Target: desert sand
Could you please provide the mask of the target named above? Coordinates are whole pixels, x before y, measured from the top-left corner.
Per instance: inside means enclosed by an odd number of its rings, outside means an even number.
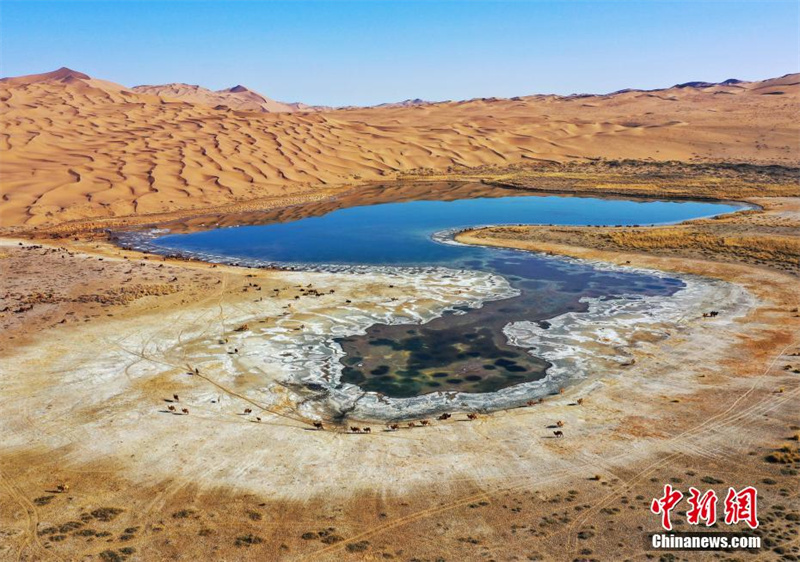
[[[408,174],[455,172],[481,166],[503,167],[516,164],[613,158],[695,161],[723,161],[797,165],[800,139],[797,114],[800,78],[797,74],[760,82],[678,87],[655,91],[628,91],[598,96],[532,96],[509,99],[481,99],[404,107],[385,107],[304,113],[264,113],[217,107],[216,101],[160,97],[160,89],[139,92],[67,69],[51,73],[6,79],[0,83],[3,177],[0,186],[0,213],[4,227],[37,227],[70,221],[193,210],[272,197],[295,196]]]
[[[799,553],[800,325],[797,248],[800,213],[798,186],[797,74],[774,80],[583,97],[546,96],[306,113],[272,113],[229,110],[142,93],[68,71],[2,81],[2,208],[0,338],[0,560],[399,560],[641,560],[662,554],[646,550],[646,536],[660,527],[648,506],[666,482],[685,489],[758,486],[764,550],[731,554],[742,559],[791,559]],[[103,228],[152,223],[183,232],[216,224],[253,224],[265,219],[310,216],[353,204],[424,198],[436,187],[449,197],[506,195],[511,188],[550,193],[744,200],[762,209],[669,227],[611,228],[515,227],[462,233],[462,242],[516,247],[614,264],[702,276],[720,285],[716,299],[668,326],[669,337],[637,342],[629,366],[593,376],[534,406],[481,414],[473,421],[457,410],[450,419],[392,431],[373,420],[327,420],[319,431],[290,398],[293,390],[274,384],[279,359],[254,369],[241,335],[268,326],[302,338],[304,327],[336,322],[347,310],[384,311],[395,305],[431,312],[464,298],[462,286],[444,279],[260,270],[222,266],[125,251],[109,243]],[[687,560],[718,560],[717,552],[686,556]],[[415,183],[385,184],[394,177],[414,177]],[[369,434],[349,432],[351,425],[372,428]],[[721,314],[707,319],[701,314],[713,306]]]
[[[156,96],[170,100],[187,102],[192,104],[208,106],[215,109],[228,109],[253,112],[274,113],[290,113],[298,111],[319,111],[327,108],[312,106],[296,102],[292,103],[286,103],[273,100],[242,85],[237,85],[227,89],[213,91],[198,85],[192,85],[179,83],[160,85],[142,85],[131,88],[133,92]]]

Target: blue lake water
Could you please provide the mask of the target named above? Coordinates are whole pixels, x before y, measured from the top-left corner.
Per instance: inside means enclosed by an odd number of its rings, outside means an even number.
[[[286,263],[320,264],[429,265],[451,264],[488,253],[483,249],[445,246],[431,242],[431,234],[446,229],[493,224],[621,225],[667,223],[728,212],[738,208],[732,205],[692,202],[636,201],[570,197],[515,196],[511,197],[469,199],[452,201],[416,201],[355,207],[337,210],[323,216],[306,218],[291,222],[210,230],[188,234],[169,235],[157,239],[160,246],[180,250],[213,253],[231,257],[260,259]]]
[[[615,299],[649,295],[670,295],[684,286],[680,280],[634,272],[598,270],[588,264],[549,258],[533,253],[491,248],[442,244],[431,239],[434,232],[488,224],[641,225],[676,222],[739,210],[740,206],[700,202],[636,201],[575,197],[512,196],[444,201],[414,201],[351,207],[293,221],[162,236],[153,242],[159,249],[245,261],[251,259],[288,264],[439,266],[487,271],[504,276],[521,295],[489,303],[461,314],[447,314],[424,325],[374,325],[364,335],[338,339],[345,353],[342,381],[392,397],[407,397],[439,391],[490,392],[544,377],[549,366],[548,362],[508,343],[502,328],[510,322],[524,320],[541,322],[565,312],[586,310],[585,298]]]

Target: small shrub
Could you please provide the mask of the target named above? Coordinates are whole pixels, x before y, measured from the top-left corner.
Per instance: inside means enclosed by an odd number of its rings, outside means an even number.
[[[369,547],[369,541],[360,541],[359,542],[348,544],[345,548],[350,552],[361,552],[366,551]]]
[[[74,530],[78,529],[84,526],[84,523],[80,521],[70,521],[59,526],[59,532],[63,533],[67,533]]]
[[[124,511],[123,509],[111,507],[103,507],[92,511],[91,515],[96,519],[103,522],[109,522],[113,520],[120,514]]]
[[[326,536],[320,540],[325,544],[334,544],[340,542],[344,540],[344,538],[338,535],[333,534],[329,534],[331,535]]]
[[[244,546],[248,547],[252,545],[263,543],[263,538],[251,534],[236,537],[235,544],[238,548]]]
[[[705,476],[701,478],[701,482],[708,484],[723,484],[724,482],[725,481],[709,476]]]
[[[125,560],[124,556],[112,550],[106,550],[99,554],[100,559],[104,562],[122,562]]]

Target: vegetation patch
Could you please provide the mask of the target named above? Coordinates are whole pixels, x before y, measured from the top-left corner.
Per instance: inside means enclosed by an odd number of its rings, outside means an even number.
[[[38,506],[43,506],[49,504],[55,496],[51,495],[47,495],[49,496],[41,496],[33,500],[34,504]]]
[[[766,461],[771,463],[788,464],[793,464],[800,463],[800,447],[787,444],[767,455],[765,458]]]
[[[366,551],[369,547],[370,542],[365,540],[354,543],[348,544],[345,549],[350,552],[361,552]]]
[[[105,522],[109,522],[114,520],[117,516],[123,512],[124,510],[120,508],[110,507],[103,507],[94,510],[91,512],[92,518],[93,517],[99,521]]]
[[[248,547],[257,544],[263,543],[264,539],[258,536],[251,534],[246,534],[248,535],[243,535],[236,538],[235,543],[236,547]]]

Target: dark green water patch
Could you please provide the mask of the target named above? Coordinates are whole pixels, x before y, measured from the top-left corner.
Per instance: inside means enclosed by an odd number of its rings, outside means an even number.
[[[355,364],[349,360],[342,374],[342,380],[382,394],[398,397],[414,396],[432,391],[458,390],[464,392],[492,392],[520,382],[536,380],[544,376],[548,363],[508,344],[495,327],[486,325],[486,315],[492,311],[474,311],[459,317],[446,316],[411,331],[407,326],[378,325],[371,328],[367,336],[354,336],[337,340],[348,356],[357,356],[362,360]]]

